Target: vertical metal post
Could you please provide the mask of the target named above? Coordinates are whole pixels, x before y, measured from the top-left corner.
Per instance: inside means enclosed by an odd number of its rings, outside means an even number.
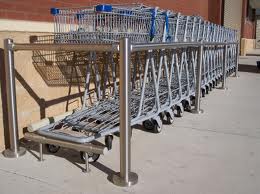
[[[120,172],[112,176],[112,181],[115,185],[124,187],[128,187],[137,183],[138,181],[138,175],[131,171],[131,128],[130,124],[131,120],[131,114],[129,105],[130,103],[130,66],[131,44],[129,38],[124,38],[120,40],[119,50],[120,48]]]
[[[226,79],[227,71],[226,73],[227,59],[227,50],[228,46],[227,43],[224,47],[224,55],[223,62],[223,66],[222,71],[223,69],[222,76],[223,76],[222,79],[222,85],[221,89],[227,90],[225,89],[227,89],[226,84]]]
[[[199,48],[198,57],[198,63],[196,75],[196,84],[195,101],[195,107],[191,112],[195,114],[199,114],[203,113],[203,111],[201,108],[200,110],[201,93],[201,87],[202,71],[203,54],[203,50],[204,48],[202,44]]]
[[[240,47],[239,42],[236,46],[236,64],[234,77],[239,77],[238,72],[239,58]]]
[[[4,156],[10,158],[17,158],[25,154],[26,150],[24,148],[20,147],[19,148],[18,127],[17,117],[16,96],[15,78],[14,59],[14,52],[13,52],[11,47],[13,43],[13,39],[6,39],[4,40],[5,60],[5,68],[6,90],[7,101],[8,119],[9,135],[10,141],[10,148],[6,149],[3,153]]]

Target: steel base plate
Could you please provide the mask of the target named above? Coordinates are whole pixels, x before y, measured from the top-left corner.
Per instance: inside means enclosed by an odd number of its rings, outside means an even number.
[[[123,179],[120,177],[120,173],[115,173],[117,174],[112,175],[112,180],[111,180],[113,184],[114,184],[121,187],[129,187],[134,185],[138,183],[138,175],[136,173],[132,172],[130,172],[129,175],[129,181],[127,182]]]
[[[228,90],[228,88],[226,87],[223,88],[223,87],[219,89],[224,90]]]
[[[190,113],[197,114],[201,114],[205,111],[201,109],[199,110],[194,109],[190,111],[192,112]]]
[[[26,149],[22,147],[21,146],[18,150],[18,152],[13,152],[12,150],[8,149],[4,150],[3,155],[5,156],[3,157],[10,158],[18,158],[24,155],[25,155],[26,151]]]

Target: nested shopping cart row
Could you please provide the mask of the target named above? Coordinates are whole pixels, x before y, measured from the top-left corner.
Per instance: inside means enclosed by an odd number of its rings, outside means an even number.
[[[198,16],[185,16],[181,14],[141,5],[100,5],[83,8],[61,9],[54,8],[51,11],[54,16],[55,30],[54,36],[41,37],[33,43],[44,43],[103,44],[108,43],[117,44],[120,38],[126,37],[130,39],[132,43],[193,42],[235,42],[237,38],[236,31],[213,24]],[[113,51],[108,52],[50,51],[35,51],[33,57],[34,65],[41,74],[51,67],[55,68],[55,76],[53,70],[44,77],[51,80],[59,77],[68,82],[77,83],[85,88],[82,107],[70,115],[54,123],[38,128],[36,133],[50,138],[82,144],[91,142],[102,137],[107,137],[119,131],[119,99],[119,57],[117,52]],[[196,76],[198,69],[198,48],[194,46],[188,46],[178,48],[137,51],[131,54],[130,72],[131,80],[130,86],[131,90],[130,100],[131,118],[131,126],[141,124],[147,129],[157,133],[161,131],[163,123],[171,124],[175,116],[181,116],[184,110],[190,111],[195,95]],[[236,45],[229,45],[225,53],[225,46],[206,45],[202,52],[202,96],[217,85],[222,78],[224,73],[229,74],[235,70],[237,55]],[[225,61],[225,70],[223,68]]]
[[[197,48],[178,48],[180,49],[160,50],[133,53],[131,57],[131,118],[132,116],[131,125],[142,124],[147,128],[156,132],[160,132],[162,127],[163,119],[170,123],[174,117],[174,113],[180,116],[184,108],[189,110],[191,105],[191,100],[195,95],[195,83],[197,64]],[[79,143],[87,143],[104,136],[110,135],[119,131],[119,97],[118,93],[119,89],[118,70],[118,57],[116,53],[74,52],[72,56],[70,52],[60,52],[53,53],[55,61],[55,65],[62,70],[69,64],[73,63],[77,64],[77,60],[81,61],[82,55],[86,57],[85,64],[86,68],[82,69],[77,69],[78,72],[85,71],[86,87],[84,97],[84,103],[82,108],[71,115],[59,121],[36,130],[38,134],[57,139]],[[206,88],[214,87],[221,78],[222,74],[222,67],[224,51],[223,47],[205,47],[203,54],[203,69],[202,77],[203,83],[202,87],[206,90]],[[231,71],[235,61],[235,55],[231,61],[227,64]],[[96,65],[102,62],[104,64],[103,69]],[[70,56],[70,59],[62,60],[63,56]],[[207,57],[209,52],[211,52],[211,56]],[[34,57],[40,57],[37,53]]]

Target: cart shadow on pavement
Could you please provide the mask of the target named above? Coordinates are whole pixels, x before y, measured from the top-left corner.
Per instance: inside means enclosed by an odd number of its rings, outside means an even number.
[[[68,161],[77,167],[83,172],[85,171],[85,162],[81,159],[80,154],[80,153],[74,150],[65,148],[60,148],[60,150],[56,153],[49,153],[44,146],[43,151],[43,159],[45,160],[44,156],[48,155],[52,155],[58,157],[66,159]],[[21,146],[25,148],[26,148],[27,152],[34,156],[38,161],[39,159],[39,144],[35,142],[29,141],[23,138],[20,141]],[[90,167],[92,166],[103,172],[109,176],[112,174],[115,174],[116,172],[99,162],[97,161],[93,163],[90,163]]]
[[[238,67],[239,72],[243,72],[254,73],[260,73],[260,69],[256,67],[258,66],[256,64],[255,66],[253,65],[239,64],[239,69]]]

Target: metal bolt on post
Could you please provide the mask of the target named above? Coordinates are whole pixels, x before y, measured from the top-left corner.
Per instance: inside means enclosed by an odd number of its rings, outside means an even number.
[[[227,74],[226,70],[227,60],[227,49],[228,45],[225,45],[224,48],[224,54],[223,63],[223,67],[222,71],[223,69],[222,76],[223,76],[222,79],[222,85],[221,89],[226,90],[227,90],[226,83],[226,78]]]
[[[199,114],[203,113],[203,111],[201,108],[200,110],[201,93],[201,87],[202,71],[202,61],[203,51],[203,47],[202,44],[199,48],[198,57],[198,65],[196,77],[196,84],[195,101],[195,107],[191,112],[195,114]]]
[[[130,106],[129,108],[130,100],[130,54],[131,50],[130,46],[130,42],[128,38],[124,38],[120,40],[120,47],[119,45],[120,51],[120,172],[112,176],[112,181],[115,185],[124,187],[128,187],[133,185],[138,182],[138,175],[131,171],[131,129],[130,125],[131,119]]]
[[[10,143],[10,148],[6,149],[3,153],[4,156],[10,158],[17,158],[25,154],[26,152],[25,148],[19,146],[18,128],[17,115],[16,94],[15,79],[14,58],[14,53],[11,47],[13,43],[13,39],[6,39],[4,40],[5,60],[5,68],[6,90],[7,101],[8,119],[9,135]]]

